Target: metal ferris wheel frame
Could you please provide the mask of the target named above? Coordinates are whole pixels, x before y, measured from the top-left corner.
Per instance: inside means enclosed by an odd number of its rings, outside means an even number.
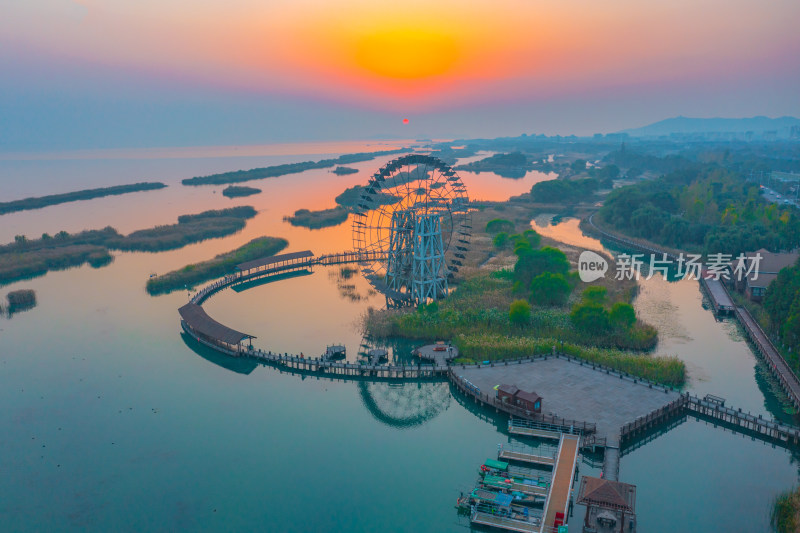
[[[459,269],[468,250],[472,231],[468,195],[462,180],[450,166],[431,155],[409,154],[390,161],[375,173],[363,189],[353,217],[352,232],[354,249],[371,260],[362,263],[362,272],[374,286],[394,301],[410,303],[435,299],[447,292],[447,281]]]

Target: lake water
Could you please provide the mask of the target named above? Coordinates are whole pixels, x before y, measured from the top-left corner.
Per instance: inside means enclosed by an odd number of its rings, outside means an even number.
[[[319,230],[296,229],[281,219],[299,209],[332,207],[334,197],[346,188],[360,183],[389,157],[352,165],[361,172],[339,177],[323,169],[251,183],[264,191],[256,196],[231,200],[221,196],[222,187],[182,187],[180,179],[215,172],[394,148],[394,143],[356,143],[347,145],[260,147],[200,149],[160,152],[70,154],[0,161],[0,200],[145,180],[164,181],[167,189],[73,203],[0,217],[0,240],[113,225],[122,233],[174,222],[179,215],[235,205],[253,205],[260,213],[238,234],[163,253],[115,253],[115,262],[101,269],[81,267],[2,287],[0,295],[19,287],[37,290],[38,307],[0,321],[0,522],[7,531],[221,530],[314,531],[459,531],[470,525],[452,509],[457,495],[471,488],[480,462],[494,455],[499,442],[508,442],[503,420],[465,405],[441,382],[399,384],[334,381],[290,375],[251,362],[226,359],[182,337],[176,309],[188,300],[186,291],[150,298],[143,289],[150,273],[162,273],[234,248],[262,234],[287,238],[290,251],[333,252],[351,248],[350,224]],[[622,458],[620,479],[637,485],[640,531],[766,531],[773,496],[798,482],[797,462],[790,453],[690,419]],[[345,343],[352,360],[363,340],[357,323],[367,307],[384,305],[359,275],[344,280],[339,268],[318,268],[313,275],[262,285],[240,293],[224,290],[205,304],[209,314],[229,326],[257,335],[255,345],[274,350],[321,354],[326,344]],[[755,359],[732,325],[717,323],[704,308],[696,286],[655,281],[644,282],[636,310],[664,331],[659,351],[678,354],[690,366],[692,391],[715,393],[750,411],[769,414],[769,401],[755,379]],[[517,181],[485,173],[460,173],[472,197],[496,201],[525,192],[546,176],[534,172]],[[393,358],[407,359],[411,344],[391,345]],[[577,530],[583,508],[577,506],[571,523]],[[597,474],[597,468],[582,463],[581,474]]]

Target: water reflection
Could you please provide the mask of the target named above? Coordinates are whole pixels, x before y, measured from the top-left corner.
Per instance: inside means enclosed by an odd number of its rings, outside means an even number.
[[[282,280],[305,276],[313,274],[313,272],[309,269],[302,269],[291,272],[264,277],[231,286],[232,290],[238,293],[264,285]]]
[[[240,374],[248,375],[254,371],[260,364],[254,360],[247,358],[234,358],[221,353],[199,342],[185,332],[181,332],[181,338],[187,347],[202,358],[224,369]]]
[[[363,404],[375,419],[389,426],[399,428],[407,428],[417,426],[429,421],[449,408],[451,399],[448,383],[440,381],[434,382],[374,382],[360,381],[358,385],[359,394]]]

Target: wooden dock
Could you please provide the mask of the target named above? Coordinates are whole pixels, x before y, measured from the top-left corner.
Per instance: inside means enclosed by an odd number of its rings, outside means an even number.
[[[503,448],[498,454],[498,458],[507,461],[515,461],[523,463],[538,465],[554,466],[556,461],[555,458],[555,453],[551,455],[542,455],[517,451],[509,450]]]
[[[620,448],[616,446],[607,445],[604,450],[604,456],[602,470],[604,480],[607,479],[614,481],[618,481],[619,474]]]
[[[716,314],[729,314],[735,310],[735,306],[727,290],[721,280],[710,276],[706,272],[701,276],[700,283],[709,297]]]
[[[560,440],[557,463],[554,469],[552,483],[544,509],[543,531],[551,531],[555,526],[556,517],[559,512],[565,521],[568,513],[577,462],[580,439],[578,435],[565,435]]]
[[[784,359],[746,308],[742,307],[736,307],[735,313],[754,345],[758,354],[762,357],[773,374],[778,380],[789,399],[796,409],[800,410],[800,381]]]
[[[510,415],[514,419],[526,420],[537,424],[530,424],[530,428],[536,428],[543,431],[542,436],[550,435],[553,439],[552,433],[571,432],[585,434],[595,433],[596,425],[592,423],[568,419],[556,416],[534,413],[499,400],[494,396],[490,396],[469,383],[466,379],[456,373],[457,368],[449,365],[447,372],[448,377],[458,390],[470,397],[478,404],[488,406]],[[541,358],[529,358],[530,362]],[[502,360],[498,365],[503,364]],[[521,421],[518,425],[523,425]]]
[[[479,511],[475,511],[471,517],[471,523],[493,527],[510,531],[525,533],[539,533],[541,530],[541,526],[534,522],[525,522]]]

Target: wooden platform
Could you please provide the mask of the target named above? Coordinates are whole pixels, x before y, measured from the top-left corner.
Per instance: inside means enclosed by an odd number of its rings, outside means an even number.
[[[551,466],[555,465],[555,457],[551,456],[547,456],[502,449],[498,454],[498,458],[508,461],[515,461],[532,464],[541,465],[547,465]]]
[[[714,309],[715,313],[720,314],[734,312],[735,306],[730,296],[724,286],[721,280],[704,275],[700,281],[703,287],[708,295]]]
[[[577,461],[580,437],[575,435],[564,435],[560,442],[557,462],[554,471],[552,484],[544,511],[543,531],[549,531],[554,525],[556,513],[560,512],[567,516]]]
[[[507,406],[495,402],[495,385],[505,383],[512,384],[523,390],[535,392],[542,397],[542,422],[556,419],[561,427],[545,428],[543,424],[528,429],[508,427],[516,434],[542,438],[560,438],[558,431],[586,434],[594,433],[601,438],[607,438],[612,445],[618,438],[623,425],[668,404],[680,397],[679,393],[661,388],[641,380],[572,359],[550,356],[546,358],[520,364],[511,363],[469,368],[452,368],[452,374],[460,375],[478,390],[481,398],[489,407],[506,410]],[[523,414],[507,411],[516,418],[525,418]],[[526,418],[532,421],[539,421],[532,415]]]
[[[560,440],[562,434],[559,432],[536,428],[522,427],[523,426],[509,424],[509,432],[513,434],[522,435],[531,437],[556,440]]]

